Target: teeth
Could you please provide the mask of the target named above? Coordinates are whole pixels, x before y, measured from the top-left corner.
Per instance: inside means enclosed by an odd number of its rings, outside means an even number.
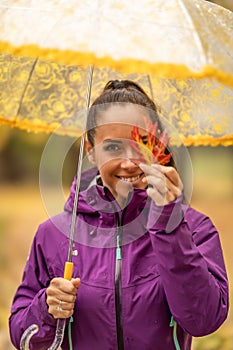
[[[140,175],[133,177],[128,178],[130,177],[124,178],[126,177],[122,177],[120,178],[124,181],[130,182],[133,182],[139,179],[140,177]]]

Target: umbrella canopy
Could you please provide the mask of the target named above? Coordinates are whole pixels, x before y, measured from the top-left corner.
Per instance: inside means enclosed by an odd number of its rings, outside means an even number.
[[[95,66],[93,78],[91,99],[95,98],[109,79],[124,78],[136,80],[160,104],[162,112],[174,126],[185,145],[201,145],[233,144],[233,57],[233,13],[217,5],[201,0],[136,1],[128,3],[121,0],[100,3],[98,0],[84,1],[72,0],[68,1],[42,0],[38,2],[25,0],[8,0],[0,4],[1,21],[0,42],[0,84],[1,88],[0,105],[0,121],[28,130],[52,132],[56,129],[57,133],[77,136],[83,132],[85,123],[84,113],[86,88],[90,63]]]

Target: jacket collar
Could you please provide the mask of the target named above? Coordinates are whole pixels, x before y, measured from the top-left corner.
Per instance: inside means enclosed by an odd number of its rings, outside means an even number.
[[[146,190],[142,189],[133,189],[129,194],[127,203],[125,208],[122,210],[110,191],[98,181],[98,184],[90,178],[91,173],[87,173],[88,177],[85,176],[85,185],[84,187],[83,181],[80,186],[81,189],[78,198],[78,207],[77,211],[80,213],[87,213],[91,214],[98,213],[107,213],[110,215],[117,212],[121,215],[122,212],[127,212],[127,216],[129,215],[131,218],[137,216],[140,211],[146,206],[147,206],[150,201],[147,195]],[[69,197],[65,205],[65,211],[71,211],[73,210],[75,194],[76,182],[76,177],[72,184]],[[87,187],[86,189],[82,190],[85,187]],[[92,170],[92,176],[94,173]],[[90,187],[90,183],[93,183]]]

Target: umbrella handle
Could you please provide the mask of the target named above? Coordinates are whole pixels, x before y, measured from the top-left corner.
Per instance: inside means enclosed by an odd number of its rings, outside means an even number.
[[[73,262],[67,261],[66,260],[63,276],[63,278],[67,280],[71,281],[73,272]]]
[[[64,336],[65,327],[66,323],[66,319],[58,319],[57,322],[56,331],[54,340],[52,344],[48,349],[49,350],[56,350],[60,348],[60,346],[62,343]]]
[[[52,344],[48,349],[49,350],[57,350],[61,346],[64,336],[65,327],[66,323],[66,319],[58,319],[57,322],[56,331],[54,340]],[[68,280],[70,280],[72,279],[73,267],[73,263],[68,261],[65,263],[64,274],[64,278]]]
[[[33,335],[37,333],[39,329],[38,325],[34,324],[33,324],[27,328],[24,332],[21,338],[20,343],[20,350],[30,350],[29,345],[30,339],[31,339]]]
[[[57,323],[55,336],[54,340],[52,344],[48,349],[49,350],[55,350],[59,349],[64,337],[64,332],[66,323],[66,319],[58,319]],[[33,324],[27,328],[24,332],[21,338],[20,343],[20,350],[30,350],[29,343],[33,335],[37,333],[39,329],[38,325],[34,324]],[[64,278],[68,280],[72,280],[73,267],[73,263],[68,261],[65,263],[64,274]]]

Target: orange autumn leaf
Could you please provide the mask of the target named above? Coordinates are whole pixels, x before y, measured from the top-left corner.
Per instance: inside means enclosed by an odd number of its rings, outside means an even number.
[[[151,164],[155,162],[159,163],[160,165],[164,165],[168,163],[172,157],[171,153],[165,153],[169,140],[168,135],[166,131],[163,131],[157,138],[156,136],[158,133],[158,123],[153,124],[150,120],[146,119],[145,120],[148,132],[146,143],[143,139],[139,131],[139,127],[135,126],[133,128],[131,135],[133,141],[133,147],[138,151],[140,161],[144,162],[147,164]]]

